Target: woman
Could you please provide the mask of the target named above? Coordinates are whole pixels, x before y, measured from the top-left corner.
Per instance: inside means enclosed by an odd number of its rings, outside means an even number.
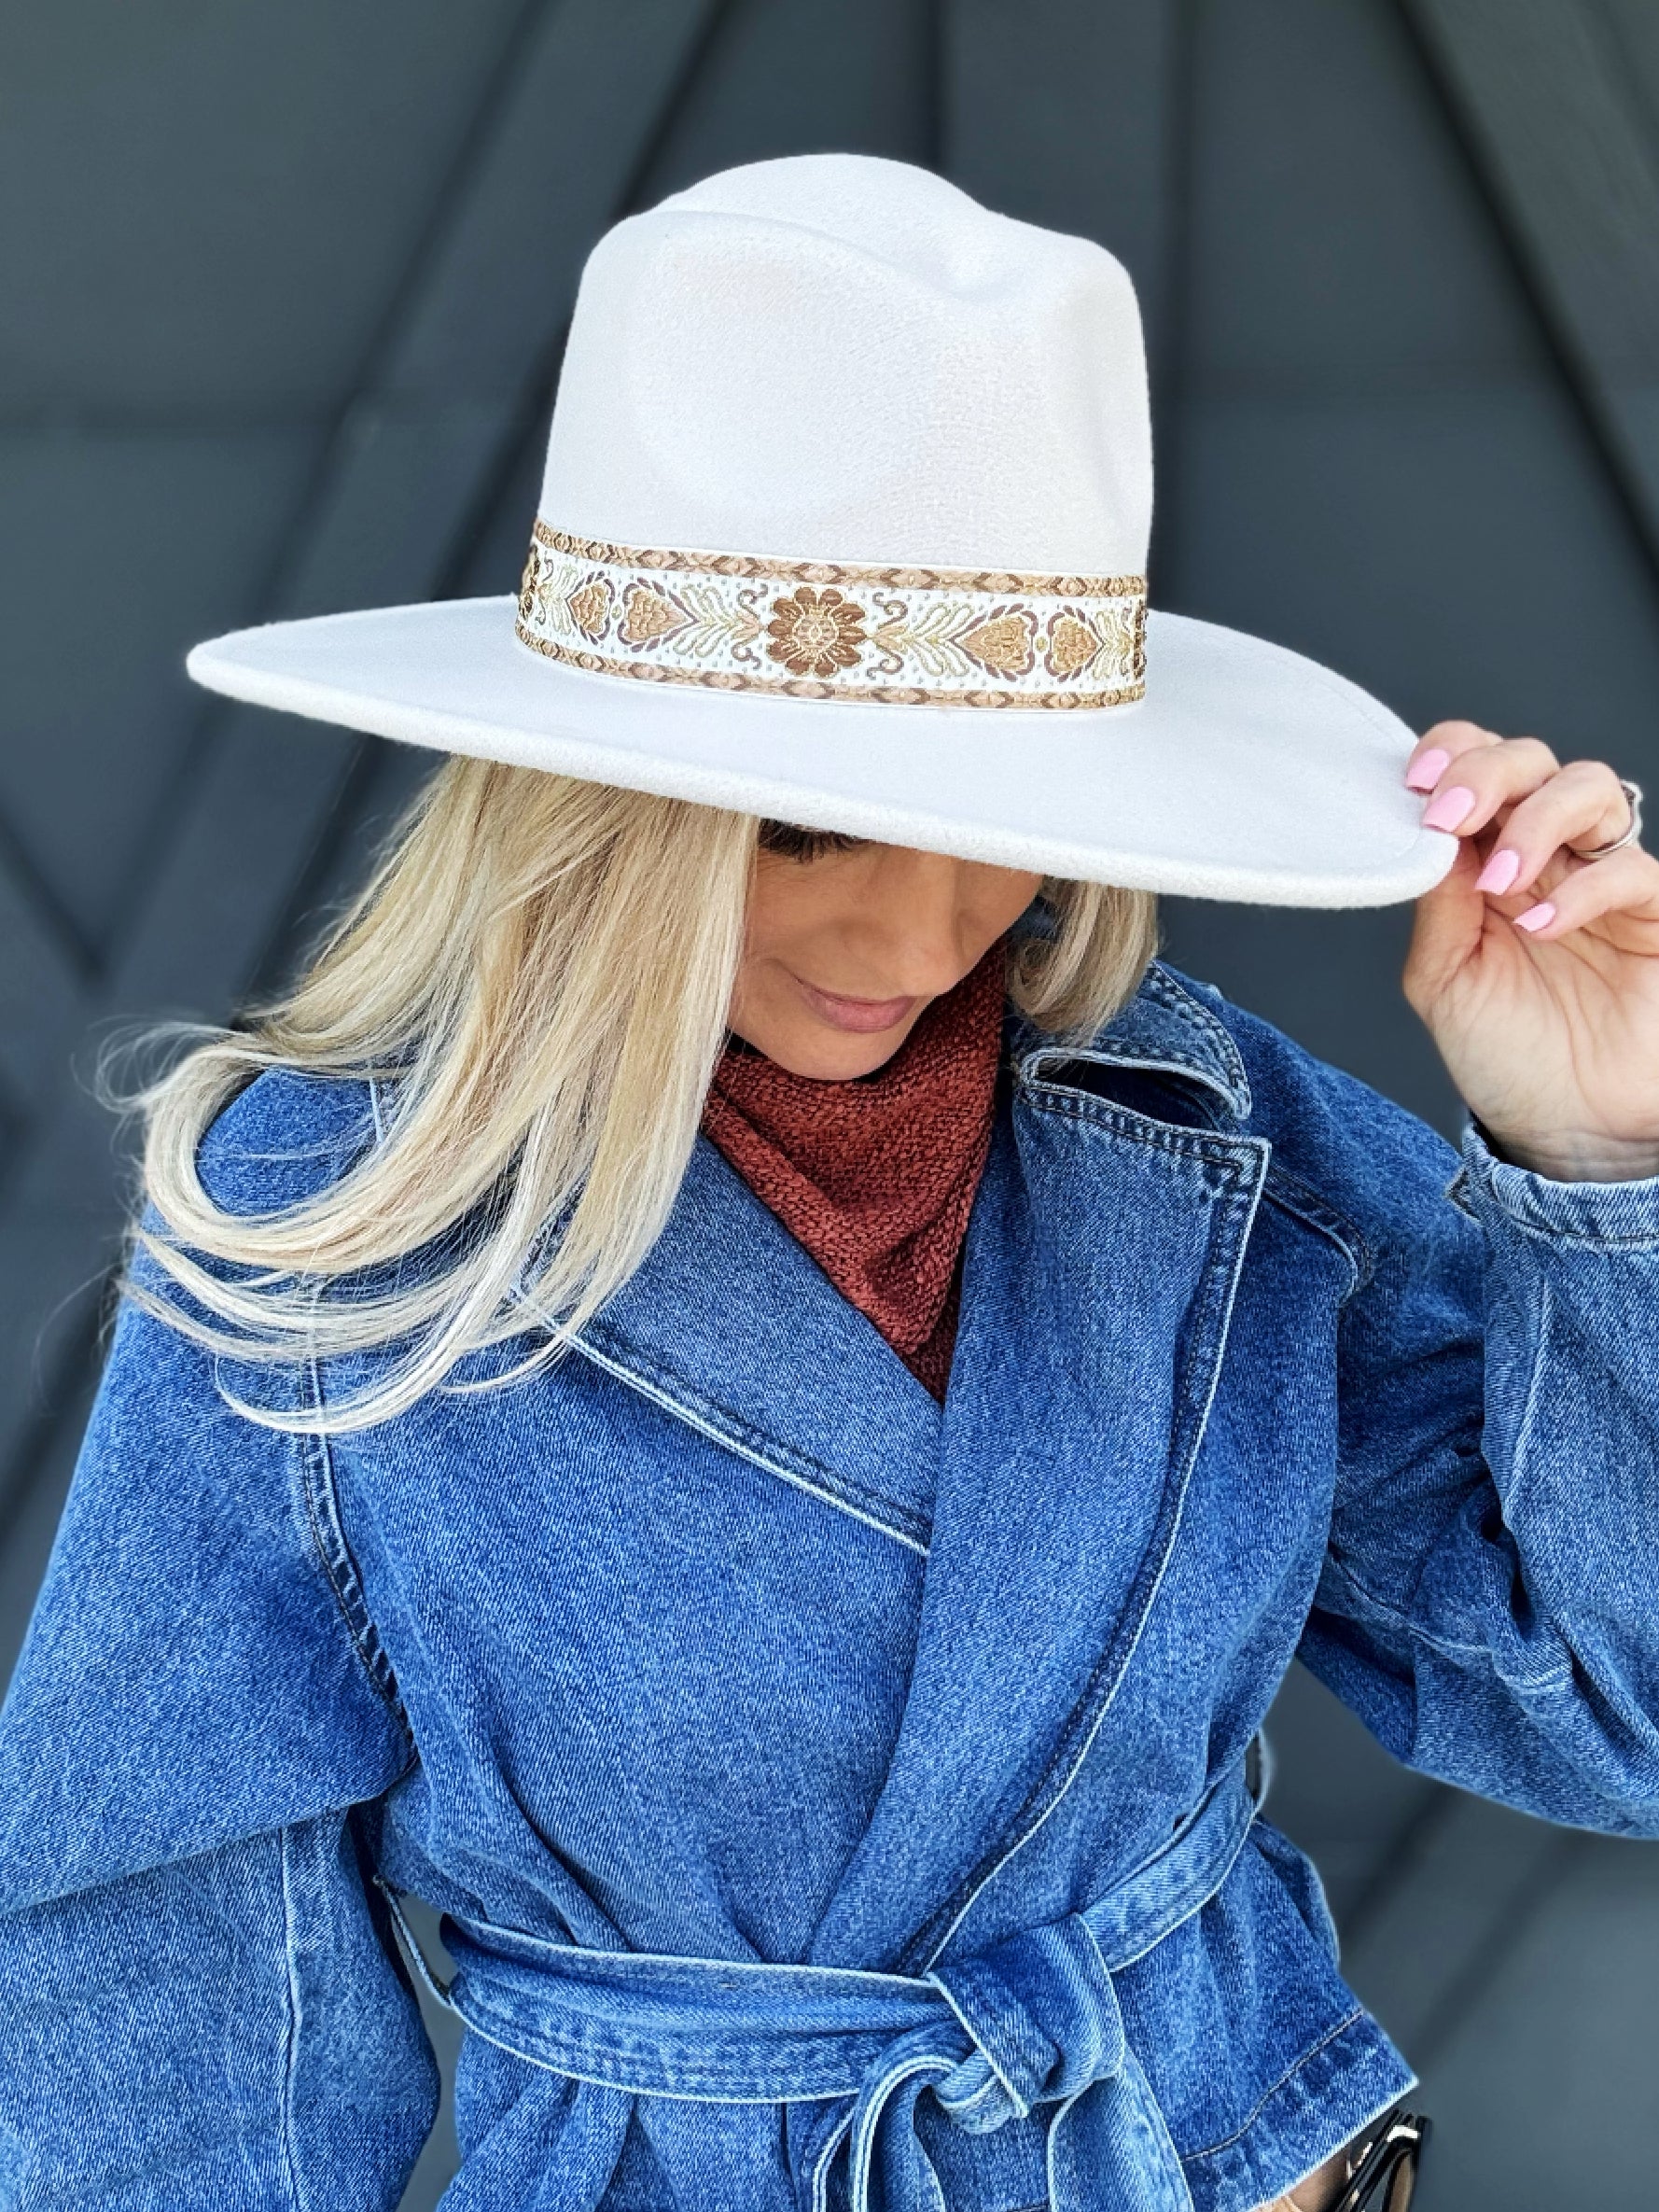
[[[1004,221],[903,166],[830,156],[732,172],[608,234],[583,279],[522,598],[281,624],[199,648],[192,670],[217,688],[453,751],[360,903],[286,1002],[188,1056],[150,1099],[147,1213],[63,1529],[0,1729],[0,2201],[26,2206],[392,2206],[434,2112],[434,2070],[396,1938],[405,1892],[442,1907],[463,2020],[456,2207],[1215,2212],[1328,2205],[1413,2076],[1341,1981],[1317,1878],[1259,1813],[1246,1755],[1297,1652],[1404,1760],[1551,1818],[1638,1835],[1659,1831],[1659,877],[1613,773],[1454,721],[1418,742],[1350,685],[1272,647],[1144,609],[1150,480],[1140,335],[1126,278],[1098,248]],[[1324,905],[1420,898],[1407,987],[1471,1110],[1462,1163],[1412,1118],[1151,959],[1155,889]]]

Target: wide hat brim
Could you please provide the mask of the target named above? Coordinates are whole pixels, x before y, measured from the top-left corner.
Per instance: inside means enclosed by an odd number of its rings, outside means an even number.
[[[1331,908],[1385,904],[1419,896],[1447,873],[1457,841],[1421,826],[1422,803],[1401,780],[1414,733],[1371,695],[1319,665],[1268,642],[1192,619],[1156,611],[1149,618],[1147,697],[1133,705],[1090,709],[907,705],[747,693],[585,672],[541,657],[516,638],[513,598],[494,596],[340,614],[241,630],[195,647],[186,665],[195,681],[234,698],[398,740],[1057,876],[1228,901]]]

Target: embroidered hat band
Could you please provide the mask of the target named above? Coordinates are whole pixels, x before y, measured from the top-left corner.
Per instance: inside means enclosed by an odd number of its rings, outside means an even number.
[[[516,631],[522,642],[551,658],[591,672],[811,698],[978,707],[1103,707],[1137,702],[1145,692],[1146,582],[1138,575],[1093,578],[778,561],[743,555],[637,549],[566,535],[537,520],[521,586]]]

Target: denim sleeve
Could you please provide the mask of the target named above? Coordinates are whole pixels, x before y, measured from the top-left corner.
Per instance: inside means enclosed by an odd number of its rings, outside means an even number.
[[[1455,1183],[1396,1158],[1389,1230],[1371,1283],[1349,1304],[1340,1349],[1340,1462],[1329,1550],[1301,1655],[1400,1758],[1426,1772],[1560,1822],[1636,1835],[1659,1835],[1659,1182],[1561,1184],[1497,1160],[1471,1127]]]
[[[224,1403],[208,1359],[176,1332],[131,1309],[122,1313],[42,1589],[0,1721],[0,2207],[73,2212],[311,2212],[320,2206],[393,2207],[430,2123],[437,2094],[431,2052],[363,1873],[362,1814],[410,1767],[411,1750],[330,1505],[326,1455],[317,1442],[254,1424]]]

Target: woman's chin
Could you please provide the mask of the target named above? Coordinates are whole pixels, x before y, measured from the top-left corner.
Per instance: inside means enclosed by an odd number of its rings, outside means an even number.
[[[834,1048],[814,1054],[792,1055],[788,1057],[772,1057],[789,1072],[805,1079],[820,1081],[848,1081],[874,1073],[895,1055],[904,1040],[901,1034],[886,1040],[867,1038],[840,1040]]]
[[[788,1073],[809,1081],[851,1081],[875,1072],[898,1053],[914,1025],[914,1014],[885,1030],[872,1033],[849,1032],[817,1021],[807,1025],[791,1025],[775,1032],[738,1030],[745,1041]]]

